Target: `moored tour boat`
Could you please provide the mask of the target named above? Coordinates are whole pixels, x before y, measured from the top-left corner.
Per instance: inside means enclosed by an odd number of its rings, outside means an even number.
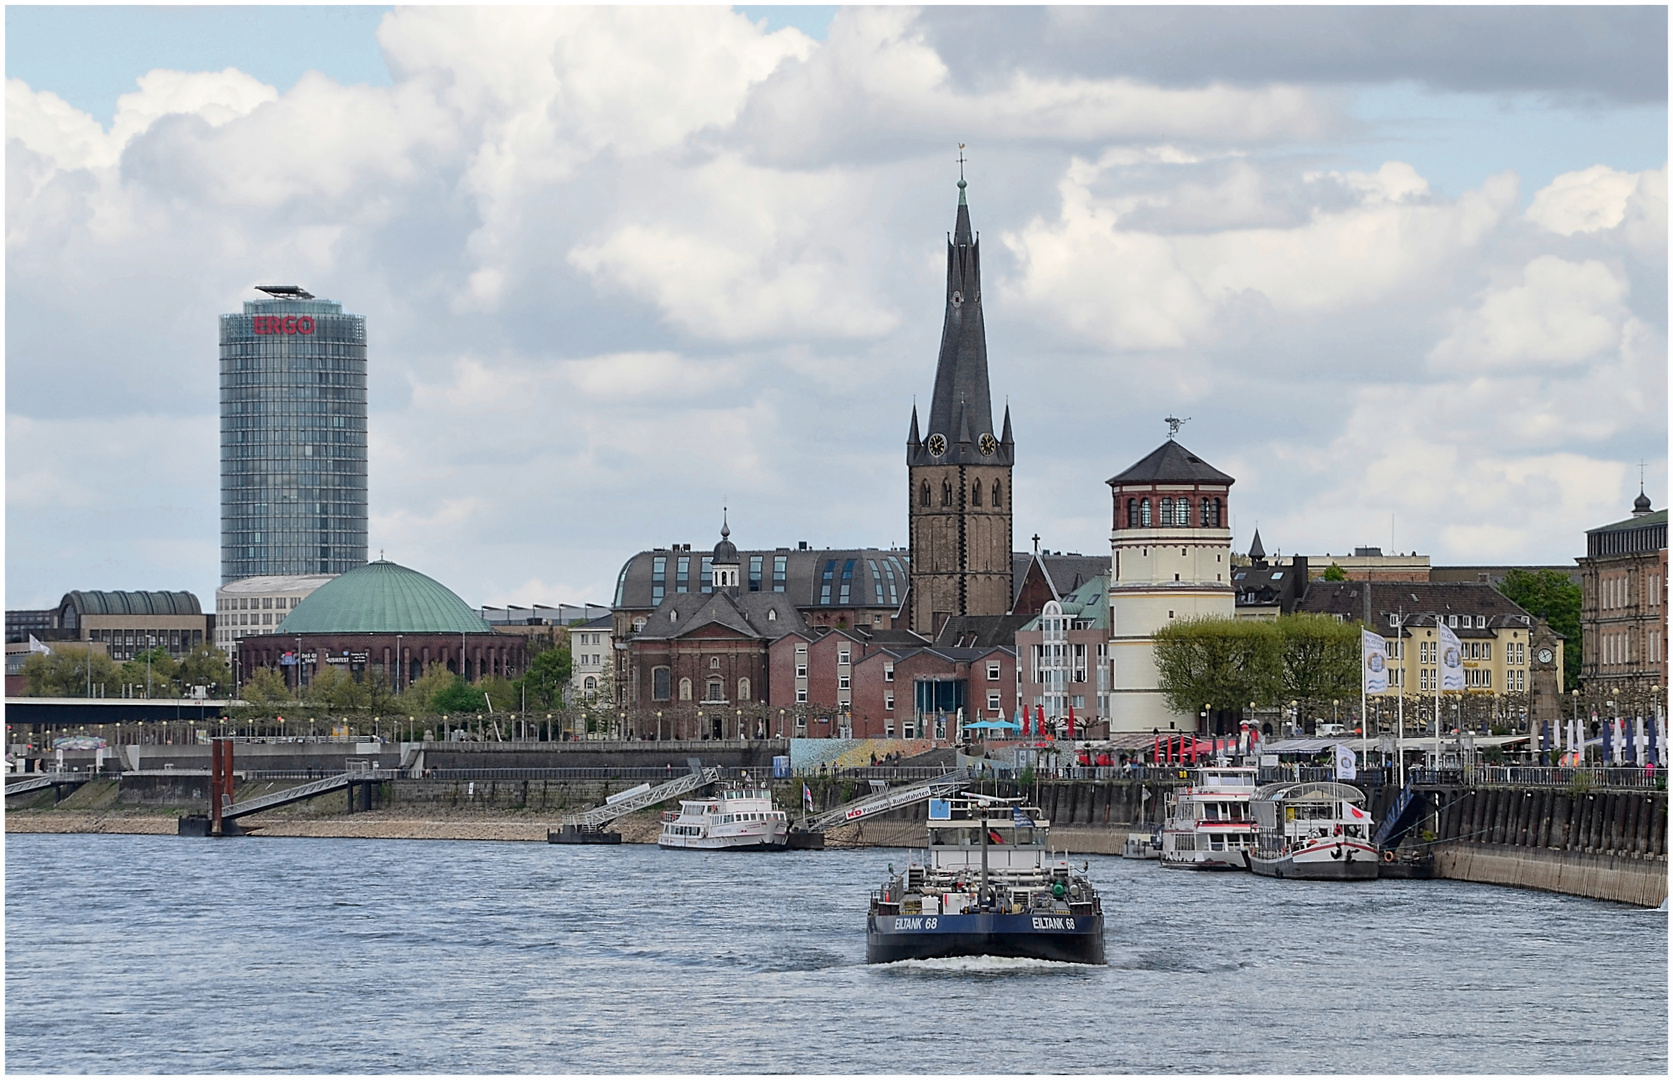
[[[1371,879],[1378,877],[1378,853],[1371,841],[1372,816],[1363,807],[1365,795],[1352,785],[1326,781],[1300,782],[1288,781],[1259,787],[1250,802],[1258,832],[1249,865],[1255,873],[1273,877],[1328,880]]]
[[[1208,870],[1245,870],[1255,838],[1255,827],[1249,808],[1256,787],[1254,767],[1205,767],[1197,771],[1197,782],[1171,795],[1169,813],[1161,832],[1160,860],[1163,867]]]
[[[658,843],[659,847],[716,850],[784,849],[789,829],[787,814],[775,808],[768,789],[724,789],[717,797],[681,801],[679,811],[664,812]]]
[[[929,800],[928,847],[923,861],[913,861],[904,873],[895,873],[872,895],[867,927],[867,963],[966,956],[1020,957],[1090,964],[1105,963],[1102,902],[1086,875],[1072,867],[1066,855],[1048,850],[1049,824],[1037,809],[1020,801],[967,793],[953,798]]]

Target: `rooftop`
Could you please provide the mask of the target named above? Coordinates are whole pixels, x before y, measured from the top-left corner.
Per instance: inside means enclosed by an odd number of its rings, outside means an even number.
[[[494,632],[466,603],[450,590],[424,574],[385,560],[376,560],[342,574],[319,587],[292,610],[273,634],[352,633],[408,633],[485,634]]]

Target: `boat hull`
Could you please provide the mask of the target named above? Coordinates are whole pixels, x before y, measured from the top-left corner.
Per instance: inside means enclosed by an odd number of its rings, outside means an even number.
[[[1250,858],[1250,868],[1255,874],[1288,879],[1315,880],[1369,880],[1379,877],[1379,864],[1375,849],[1359,843],[1318,845],[1278,858],[1264,858],[1257,854]]]
[[[1214,853],[1192,852],[1193,858],[1171,857],[1167,854],[1161,855],[1161,864],[1164,868],[1209,871],[1241,871],[1247,869],[1243,855],[1239,849],[1222,853]]]
[[[1052,915],[982,913],[963,915],[917,916],[871,915],[867,922],[867,963],[888,963],[902,960],[978,956],[1026,958],[1099,965],[1105,964],[1104,928],[1102,915]]]

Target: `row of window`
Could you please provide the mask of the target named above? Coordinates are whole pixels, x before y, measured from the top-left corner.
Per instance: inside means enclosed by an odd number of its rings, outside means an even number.
[[[940,507],[950,507],[954,506],[954,486],[950,479],[943,479],[941,487]],[[969,500],[970,507],[979,508],[984,507],[984,486],[980,480],[972,483]],[[992,482],[989,505],[995,509],[1003,509],[1003,488],[1000,480],[996,479]],[[919,507],[928,508],[932,506],[932,488],[927,478],[921,484],[919,496]]]
[[[1189,527],[1193,524],[1191,498],[1183,496],[1178,498],[1164,497],[1158,501],[1154,522],[1152,515],[1152,502],[1150,498],[1128,498],[1127,503],[1127,528],[1169,527]],[[1200,511],[1200,528],[1221,527],[1223,504],[1220,498],[1202,497]]]
[[[671,669],[665,666],[652,668],[652,701],[672,701]],[[705,696],[701,703],[729,703],[725,696],[725,681],[718,676],[709,678],[705,685]],[[678,682],[679,700],[686,703],[692,700],[693,683],[690,678],[682,677]],[[750,701],[751,686],[749,678],[740,678],[737,683],[737,702]]]

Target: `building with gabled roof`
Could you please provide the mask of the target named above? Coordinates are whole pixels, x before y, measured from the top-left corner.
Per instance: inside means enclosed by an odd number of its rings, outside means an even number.
[[[1078,733],[1109,717],[1109,672],[1107,660],[1109,638],[1108,577],[1093,577],[1063,597],[1052,599],[1014,635],[1019,666],[1021,703],[1025,708],[1042,709],[1049,721],[1063,719],[1072,707]],[[1055,626],[1048,626],[1050,620],[1060,620]]]

